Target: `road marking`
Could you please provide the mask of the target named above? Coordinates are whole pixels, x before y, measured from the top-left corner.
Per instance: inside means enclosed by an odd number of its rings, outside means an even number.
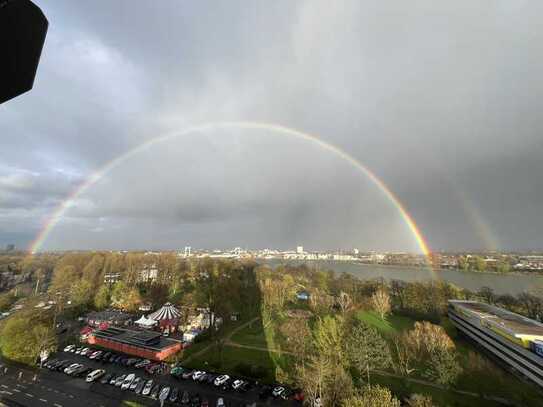
[[[0,384],[0,386],[4,388],[8,388],[8,386],[2,384],[1,386]]]
[[[55,393],[59,393],[59,391],[55,389],[54,391]]]
[[[25,393],[26,396],[33,398],[35,396],[29,393]]]
[[[20,393],[21,391],[17,389],[13,388],[15,389],[11,389],[14,391]]]
[[[70,394],[67,396],[73,399],[74,397],[74,396]]]
[[[17,384],[18,387],[25,388],[26,390],[27,387],[20,384]]]
[[[47,403],[47,400],[45,399],[40,398],[39,400],[45,403]]]
[[[1,394],[13,395],[13,393],[8,391],[0,391],[0,395]]]
[[[57,407],[63,407],[63,406],[57,403],[54,403],[54,406]]]

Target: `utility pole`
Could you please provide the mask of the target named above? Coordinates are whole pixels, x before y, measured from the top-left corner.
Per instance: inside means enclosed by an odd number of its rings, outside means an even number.
[[[37,296],[38,292],[38,290],[40,279],[38,278],[36,283],[35,292],[35,296]]]

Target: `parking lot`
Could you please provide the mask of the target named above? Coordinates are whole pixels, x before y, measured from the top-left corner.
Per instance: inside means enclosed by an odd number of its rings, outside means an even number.
[[[178,368],[172,372],[183,373],[176,376],[169,374],[169,366],[164,365],[161,373],[159,364],[150,370],[151,363],[144,367],[136,367],[133,359],[130,367],[126,365],[130,356],[117,354],[111,355],[104,360],[93,360],[88,357],[91,353],[83,356],[74,352],[60,352],[51,356],[49,361],[54,360],[64,361],[63,367],[51,370],[52,375],[59,375],[71,380],[85,382],[88,373],[97,369],[104,369],[105,373],[87,385],[90,392],[120,401],[124,399],[137,401],[146,405],[157,405],[161,389],[169,387],[170,391],[164,405],[209,406],[217,406],[220,398],[228,406],[244,406],[248,405],[271,406],[300,406],[300,402],[292,399],[294,394],[285,389],[285,400],[279,396],[274,397],[272,393],[277,386],[266,386],[250,379],[233,377],[229,380],[216,386],[214,380],[221,376],[220,372],[213,373],[209,372],[203,381],[194,380],[193,376],[198,377],[198,374],[192,375],[188,369]],[[117,385],[104,383],[106,376],[114,381],[130,374],[134,374],[143,383],[139,386],[127,387],[124,391],[121,387],[122,380],[117,380]],[[66,374],[62,370],[74,363],[82,364],[86,369],[75,377]],[[153,380],[153,384],[145,391],[144,386],[149,380]],[[171,397],[175,388],[178,397]],[[236,390],[232,386],[240,385]],[[107,352],[103,351],[101,359]],[[247,383],[242,386],[239,383]]]

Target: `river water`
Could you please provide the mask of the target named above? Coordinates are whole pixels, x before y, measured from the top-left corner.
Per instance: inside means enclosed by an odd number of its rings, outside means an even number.
[[[493,273],[467,272],[456,270],[446,270],[432,271],[426,268],[419,268],[373,265],[334,261],[304,261],[272,259],[259,261],[274,267],[283,264],[299,265],[305,263],[312,269],[327,270],[332,270],[338,273],[349,273],[363,280],[382,278],[389,280],[401,280],[409,282],[439,279],[470,290],[475,291],[485,286],[493,289],[496,294],[510,294],[515,295],[538,286],[543,287],[543,276],[517,273],[504,275]]]

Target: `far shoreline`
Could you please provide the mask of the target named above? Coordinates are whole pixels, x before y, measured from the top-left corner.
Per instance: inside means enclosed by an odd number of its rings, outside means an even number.
[[[427,266],[397,265],[393,264],[365,263],[353,261],[328,260],[296,259],[286,259],[274,258],[272,259],[256,259],[254,260],[262,264],[266,264],[270,261],[275,261],[282,264],[295,263],[302,264],[309,263],[307,264],[322,262],[320,263],[325,263],[348,264],[358,266],[376,266],[386,268],[396,268],[416,271],[427,270],[431,267]],[[447,271],[456,271],[460,273],[488,274],[492,275],[509,276],[507,275],[516,276],[534,276],[543,277],[543,271],[520,271],[516,270],[503,273],[495,271],[481,271],[469,270],[465,271],[458,268],[437,268],[433,270],[438,272]]]

